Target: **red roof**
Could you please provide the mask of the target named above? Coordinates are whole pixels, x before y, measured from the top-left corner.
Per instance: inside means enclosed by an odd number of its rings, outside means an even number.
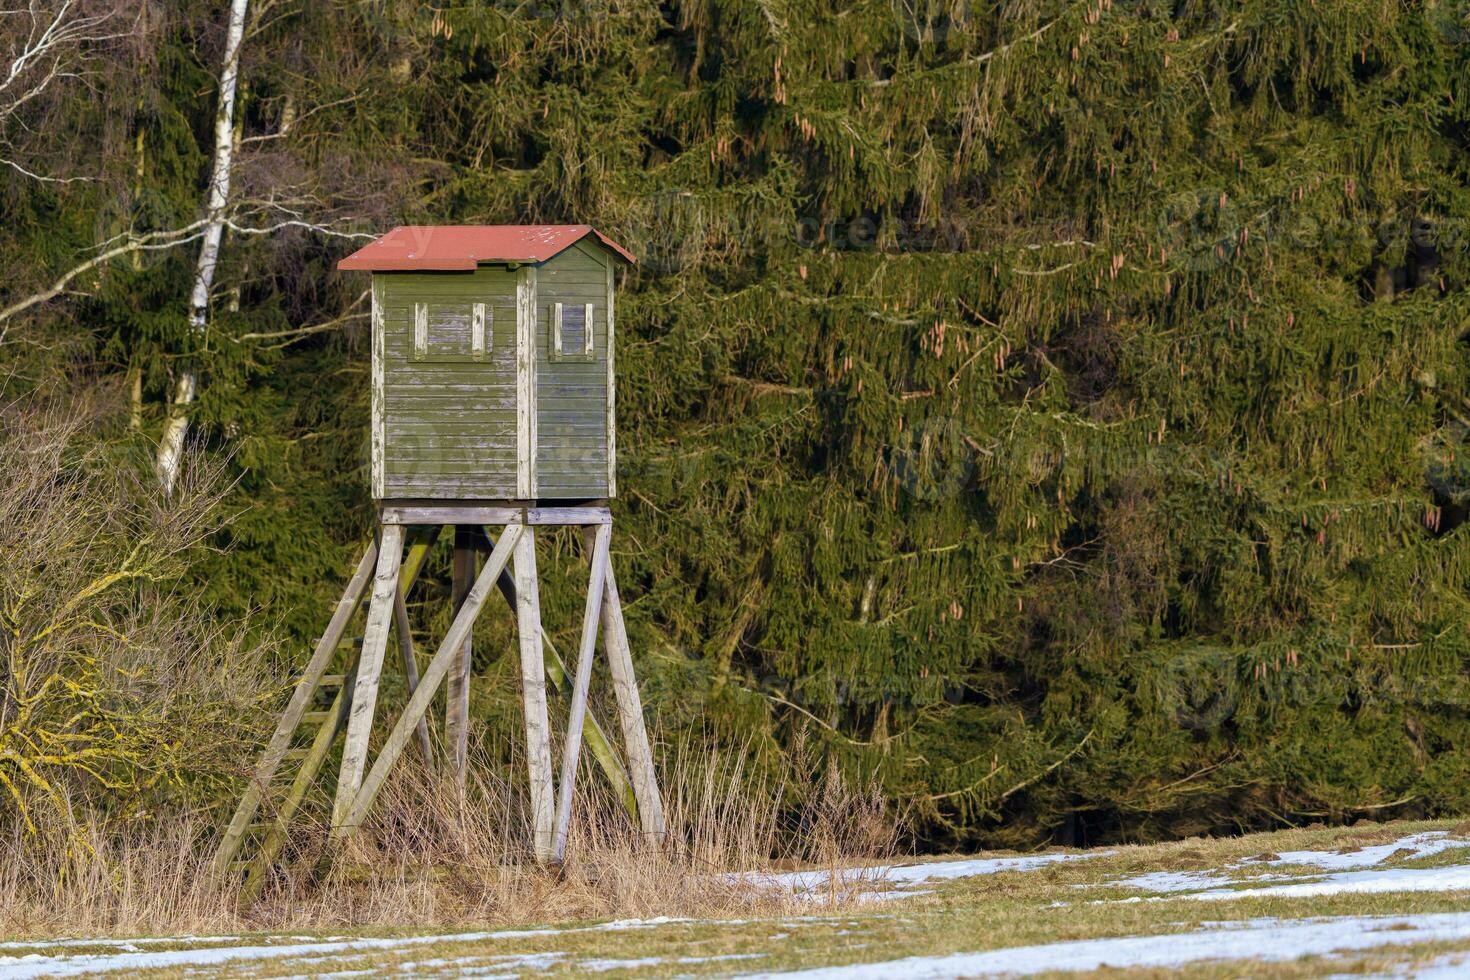
[[[590,225],[569,225],[400,226],[338,262],[338,269],[375,271],[454,270],[472,270],[482,263],[509,262],[541,262],[553,257],[584,238],[594,236],[600,243],[631,263],[636,261],[628,251]]]

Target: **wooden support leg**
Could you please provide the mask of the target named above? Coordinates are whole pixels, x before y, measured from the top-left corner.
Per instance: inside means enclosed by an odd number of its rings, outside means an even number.
[[[419,685],[419,674],[406,603],[407,596],[423,565],[428,553],[438,536],[440,529],[436,526],[418,529],[414,532],[401,568],[394,607],[394,624],[407,693],[411,696]],[[426,766],[433,767],[433,754],[427,719],[421,719],[416,727],[421,755]]]
[[[604,587],[605,592],[601,610],[603,634],[634,791],[637,798],[641,830],[646,840],[661,841],[665,832],[665,820],[637,685],[612,563],[608,559]]]
[[[637,820],[638,806],[627,772],[610,740],[605,733],[594,711],[588,708],[584,737],[588,747],[612,787],[614,794],[631,818]],[[566,696],[570,690],[570,679],[553,642],[543,631],[542,640],[547,678],[556,690]],[[501,592],[512,609],[517,609],[516,591],[512,576],[507,572],[502,572],[498,583]],[[481,528],[492,549],[495,542],[494,535],[487,529]]]
[[[533,833],[537,860],[546,863],[552,859],[554,804],[549,721],[545,685],[545,674],[533,527],[524,526],[515,544],[515,577],[522,686]]]
[[[321,677],[329,665],[363,595],[378,559],[379,550],[376,543],[370,543],[362,557],[313,653],[308,665],[298,680],[288,704],[222,839],[210,867],[216,876],[223,875],[238,852],[243,837],[254,818],[266,787],[270,784],[287,751]]]
[[[451,671],[465,636],[471,631],[475,619],[517,544],[520,528],[511,526],[503,536],[455,617],[438,651],[426,670],[423,679],[391,732],[344,818],[333,830],[334,839],[344,837],[360,826],[389,772],[402,752],[417,722],[425,715],[440,684]]]
[[[590,533],[593,543],[589,574],[589,585],[585,603],[582,629],[568,722],[564,740],[564,753],[558,790],[552,860],[557,863],[563,862],[571,816],[572,802],[597,635],[599,617],[603,599],[611,526],[603,523]]]
[[[411,696],[418,687],[420,680],[406,603],[405,589],[401,585],[395,592],[393,618],[407,692]],[[420,719],[416,729],[421,755],[426,766],[433,766],[433,754],[426,720]]]
[[[373,584],[373,589],[354,688],[333,813],[333,827],[339,825],[346,816],[361,785],[376,704],[379,681],[403,553],[404,528],[400,525],[384,525]]]
[[[446,712],[446,741],[451,766],[462,789],[467,775],[469,699],[473,641],[472,632],[466,635],[448,677]],[[472,527],[455,525],[452,567],[452,606],[456,613],[462,606],[474,580],[475,544],[476,536]]]

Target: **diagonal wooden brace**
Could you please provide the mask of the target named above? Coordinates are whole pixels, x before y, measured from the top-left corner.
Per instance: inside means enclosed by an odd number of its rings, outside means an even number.
[[[630,817],[639,820],[639,805],[627,772],[614,747],[599,722],[596,712],[589,708],[586,718],[585,740],[589,749],[611,786],[615,797],[619,800]],[[568,695],[571,680],[551,638],[543,630],[542,637],[546,674],[552,685],[563,695]],[[498,582],[500,590],[513,612],[517,609],[517,597],[513,577],[507,572],[502,572]],[[482,528],[486,539],[492,548],[496,539],[489,528]]]
[[[425,671],[418,686],[384,744],[382,749],[340,821],[334,823],[332,838],[339,840],[349,835],[359,827],[382,787],[388,773],[401,754],[418,722],[425,714],[439,686],[449,672],[485,601],[518,542],[522,530],[518,525],[507,528],[457,613],[437,652]]]
[[[417,529],[413,532],[407,553],[401,568],[399,585],[394,598],[393,619],[407,693],[411,696],[419,683],[419,673],[406,602],[408,593],[417,577],[429,552],[441,531],[437,525]],[[426,766],[433,766],[433,755],[427,720],[422,718],[416,728],[421,755]]]
[[[605,574],[604,599],[601,609],[602,628],[610,673],[616,697],[628,766],[637,800],[641,831],[646,841],[661,842],[665,834],[665,819],[626,631],[626,627],[612,563],[609,558]]]
[[[403,554],[404,527],[400,525],[383,525],[372,595],[354,687],[333,812],[333,827],[339,825],[345,817],[361,786],[374,717],[379,683]]]
[[[593,544],[589,574],[589,583],[584,610],[582,630],[568,722],[564,740],[564,750],[558,794],[552,853],[552,862],[563,862],[570,824],[572,803],[591,676],[608,559],[611,525],[601,524],[592,534]]]

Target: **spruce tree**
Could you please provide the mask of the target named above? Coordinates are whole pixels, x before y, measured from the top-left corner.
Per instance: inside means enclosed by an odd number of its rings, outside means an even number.
[[[1469,807],[1465,516],[1470,493],[1466,343],[1467,129],[1470,27],[1462,4],[1232,2],[704,0],[478,1],[435,9],[398,3],[311,5],[270,25],[245,56],[245,136],[272,134],[291,103],[302,128],[241,157],[246,193],[310,184],[312,215],[382,232],[395,223],[589,222],[626,242],[642,261],[625,278],[619,311],[620,578],[651,712],[671,746],[692,738],[756,747],[769,767],[799,766],[791,747],[819,745],[822,763],[878,777],[928,842],[963,845],[1138,839],[1314,820],[1457,812]],[[233,548],[211,560],[211,596],[269,609],[305,638],[370,515],[361,468],[367,368],[352,282],[331,270],[347,241],[305,234],[227,244],[221,277],[242,290],[203,352],[191,349],[181,321],[182,259],[131,272],[119,261],[92,296],[47,308],[107,350],[99,375],[142,364],[151,406],[174,357],[201,355],[212,378],[198,415],[203,446],[232,456],[241,476]],[[198,190],[208,132],[206,10],[200,6],[159,42],[160,91],[146,100],[147,185],[168,200]],[[48,273],[86,244],[98,200],[81,188],[24,187],[8,256],[43,255]],[[500,620],[477,653],[487,718],[513,711]],[[572,630],[576,588],[546,587],[549,628]],[[241,341],[345,317],[340,330]],[[54,212],[71,237],[46,245]],[[571,552],[551,572],[578,574]]]

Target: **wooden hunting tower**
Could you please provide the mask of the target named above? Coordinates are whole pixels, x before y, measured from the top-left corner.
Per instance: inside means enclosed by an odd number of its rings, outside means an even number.
[[[498,587],[516,613],[535,854],[543,862],[559,862],[564,855],[582,738],[647,837],[663,835],[663,813],[609,552],[612,520],[606,501],[615,494],[614,286],[616,266],[635,261],[621,246],[588,225],[399,227],[339,262],[339,269],[371,272],[372,341],[371,493],[378,505],[379,526],[298,683],[215,855],[214,871],[244,873],[244,898],[257,893],[286,842],[287,826],[308,799],[339,735],[345,736],[330,816],[334,842],[356,831],[405,745],[415,738],[427,764],[435,760],[427,710],[446,678],[444,746],[461,781],[467,756],[472,626],[489,593]],[[591,568],[574,675],[570,676],[541,628],[534,527],[579,526]],[[452,530],[454,619],[421,677],[406,598],[440,530]],[[399,651],[408,703],[369,767],[368,753],[384,655],[391,631]],[[600,624],[626,752],[626,766],[588,707],[588,690]],[[547,680],[569,700],[559,780],[553,784]],[[363,608],[367,614],[360,639],[343,643],[348,627]],[[289,786],[275,786],[297,761]],[[236,860],[253,841],[253,857]]]
[[[624,249],[586,224],[549,226],[399,227],[341,262],[339,268],[372,272],[373,322],[372,486],[375,499],[465,500],[470,499],[572,500],[612,497],[615,493],[614,351],[614,266],[634,261]]]

